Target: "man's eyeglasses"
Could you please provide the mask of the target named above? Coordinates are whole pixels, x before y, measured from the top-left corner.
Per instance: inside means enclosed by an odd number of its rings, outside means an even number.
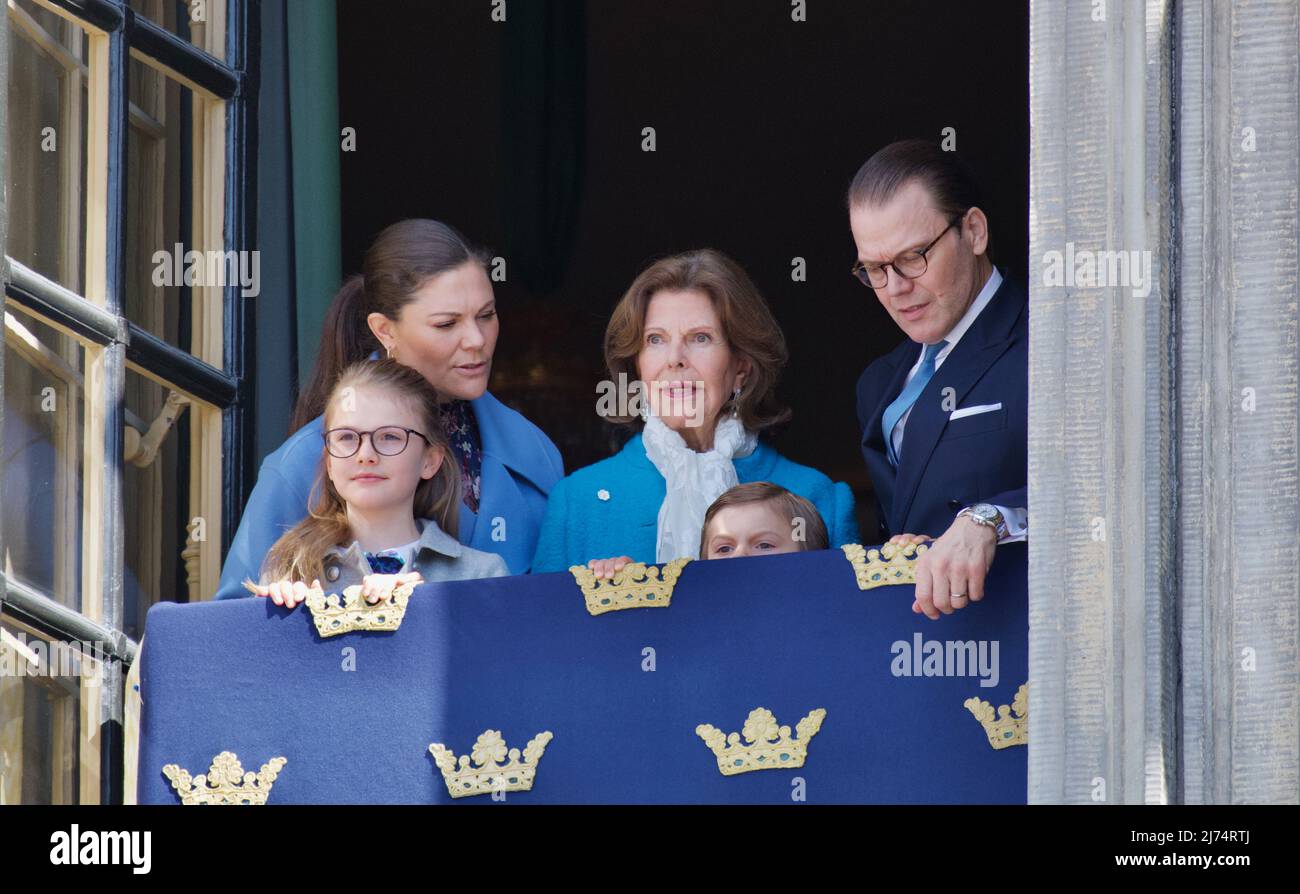
[[[952,220],[948,225],[931,243],[920,249],[905,252],[895,257],[892,261],[881,264],[865,265],[860,262],[854,265],[850,272],[866,286],[876,289],[886,287],[888,280],[888,268],[892,267],[897,275],[909,279],[914,279],[924,274],[928,268],[927,254],[942,239],[945,234],[962,220],[964,214]]]
[[[323,433],[327,451],[336,458],[349,458],[357,454],[361,447],[363,437],[368,436],[376,453],[386,456],[400,455],[407,448],[411,434],[417,435],[430,444],[429,438],[418,431],[395,426],[387,426],[371,431],[359,431],[348,428],[335,428]]]

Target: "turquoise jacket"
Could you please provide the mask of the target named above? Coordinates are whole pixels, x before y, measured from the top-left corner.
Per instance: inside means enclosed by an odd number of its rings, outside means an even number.
[[[532,566],[533,573],[561,571],[593,559],[629,555],[634,561],[655,562],[658,514],[667,490],[664,478],[647,456],[639,432],[616,455],[581,469],[563,479],[552,489]],[[773,448],[762,441],[750,456],[733,461],[740,484],[768,480],[812,501],[823,517],[832,547],[859,541],[853,495],[846,484],[834,482],[819,471],[787,460]]]
[[[459,541],[475,549],[495,553],[504,558],[512,574],[527,573],[550,491],[563,476],[563,463],[557,448],[543,432],[523,416],[487,393],[472,403],[482,443],[481,498],[477,515],[460,503]],[[315,480],[323,450],[322,417],[318,417],[298,431],[264,460],[223,567],[217,599],[248,596],[241,583],[246,578],[258,580],[261,564],[275,541],[287,530],[306,517],[310,491]]]

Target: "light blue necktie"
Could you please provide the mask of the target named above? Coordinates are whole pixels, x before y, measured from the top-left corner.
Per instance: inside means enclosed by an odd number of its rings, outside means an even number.
[[[896,468],[900,460],[894,450],[892,431],[902,417],[915,402],[933,376],[935,369],[935,356],[948,344],[945,340],[926,347],[922,362],[917,373],[898,396],[886,409],[882,417],[882,426],[889,460]]]

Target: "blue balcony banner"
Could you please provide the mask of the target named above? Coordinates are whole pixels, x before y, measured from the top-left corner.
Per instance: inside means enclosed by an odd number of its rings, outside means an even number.
[[[162,767],[175,764],[197,777],[221,752],[233,752],[249,773],[279,756],[285,759],[268,797],[269,805],[303,803],[1025,803],[1027,746],[992,747],[1012,733],[999,728],[992,737],[975,713],[1012,705],[1027,676],[1027,548],[1013,543],[998,548],[983,600],[934,622],[912,611],[912,584],[860,589],[853,565],[841,550],[690,563],[679,574],[668,607],[636,608],[592,615],[574,577],[566,573],[423,585],[414,591],[400,629],[320,638],[305,605],[291,612],[259,598],[192,604],[161,603],[150,610],[141,655],[141,734],[138,770],[138,803],[180,804]],[[452,799],[429,745],[440,742],[456,756],[469,755],[483,732],[499,730],[506,748],[523,750],[539,733],[550,732],[530,788]],[[797,743],[796,726],[817,709],[825,712],[800,767],[788,767],[796,752],[785,739],[765,759],[776,767],[726,775],[697,727],[739,734],[757,708],[765,708]]]

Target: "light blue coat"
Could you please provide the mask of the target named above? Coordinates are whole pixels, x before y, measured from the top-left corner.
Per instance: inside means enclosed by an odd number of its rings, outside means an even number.
[[[512,575],[528,571],[550,491],[563,476],[563,463],[556,446],[538,427],[488,393],[471,402],[482,442],[480,511],[476,514],[460,503],[459,539],[463,544],[504,557]],[[241,583],[246,578],[257,581],[262,563],[274,542],[287,530],[306,517],[310,491],[316,477],[323,450],[323,417],[318,417],[298,431],[264,460],[223,567],[217,599],[248,596]]]
[[[561,571],[594,559],[629,555],[635,562],[655,562],[658,513],[666,494],[665,480],[646,454],[640,433],[636,435],[615,455],[572,473],[552,489],[532,566],[533,573]],[[733,461],[740,484],[767,480],[811,501],[823,517],[832,547],[859,541],[853,495],[847,484],[834,482],[819,471],[787,460],[761,440],[752,455]]]

